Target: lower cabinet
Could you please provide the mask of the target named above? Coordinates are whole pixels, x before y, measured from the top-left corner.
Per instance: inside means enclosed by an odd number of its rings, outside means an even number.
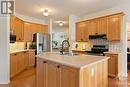
[[[90,65],[90,66],[83,69],[79,69],[77,68],[71,67],[56,63],[52,62],[49,61],[41,58],[38,58],[37,63],[37,87],[107,87],[108,85],[108,78],[107,61],[103,61],[96,64]]]
[[[77,74],[78,76],[77,72],[78,73],[77,69],[76,69],[69,67],[57,64],[58,63],[49,62],[51,61],[42,60],[38,59],[37,62],[37,87],[77,87],[78,83],[79,82],[76,82],[78,77]]]
[[[121,69],[120,64],[121,66],[120,62],[120,58],[118,54],[104,54],[109,57],[111,58],[108,60],[108,75],[111,77],[117,77],[118,78],[120,74],[120,67]]]
[[[34,56],[35,52],[33,51],[27,51],[25,52],[20,52],[12,54],[10,54],[10,78],[11,78],[15,76],[19,73],[22,72],[22,71],[30,66],[34,66],[35,62],[35,54]]]

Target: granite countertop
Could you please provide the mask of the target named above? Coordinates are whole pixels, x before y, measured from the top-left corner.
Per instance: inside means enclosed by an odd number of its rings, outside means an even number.
[[[109,52],[103,52],[106,54],[120,54],[122,52],[111,51],[107,51]]]
[[[24,49],[26,50],[22,50],[10,51],[10,55],[11,54],[22,52],[31,51],[35,51],[35,49]]]
[[[109,57],[103,56],[98,56],[88,55],[80,54],[75,56],[61,55],[59,53],[45,52],[47,53],[42,53],[42,54],[35,56],[38,58],[42,58],[46,60],[47,60],[61,64],[73,67],[80,69],[87,67],[90,65],[100,62],[104,61],[108,59],[109,59]]]

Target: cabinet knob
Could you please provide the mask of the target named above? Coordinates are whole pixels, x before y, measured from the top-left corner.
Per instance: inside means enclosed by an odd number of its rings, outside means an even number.
[[[98,34],[97,32],[96,35]]]
[[[58,65],[57,68],[60,68],[60,65]]]
[[[47,63],[47,61],[43,61],[43,63]]]
[[[13,54],[16,56],[18,54]]]

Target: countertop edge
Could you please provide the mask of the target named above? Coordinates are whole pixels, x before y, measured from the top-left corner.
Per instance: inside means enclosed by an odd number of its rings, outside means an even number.
[[[90,64],[86,64],[86,65],[80,67],[69,64],[68,64],[61,62],[60,62],[53,60],[42,57],[41,57],[37,55],[34,57],[44,59],[49,61],[57,63],[71,67],[79,69],[83,69],[92,65],[97,64],[95,63],[100,63],[100,62],[108,60],[110,57],[105,56],[107,57],[103,59],[102,59]]]

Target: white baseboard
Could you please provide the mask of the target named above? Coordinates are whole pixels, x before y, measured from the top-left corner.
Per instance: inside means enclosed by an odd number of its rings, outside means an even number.
[[[1,85],[5,85],[10,83],[10,80],[6,82],[0,82]]]

